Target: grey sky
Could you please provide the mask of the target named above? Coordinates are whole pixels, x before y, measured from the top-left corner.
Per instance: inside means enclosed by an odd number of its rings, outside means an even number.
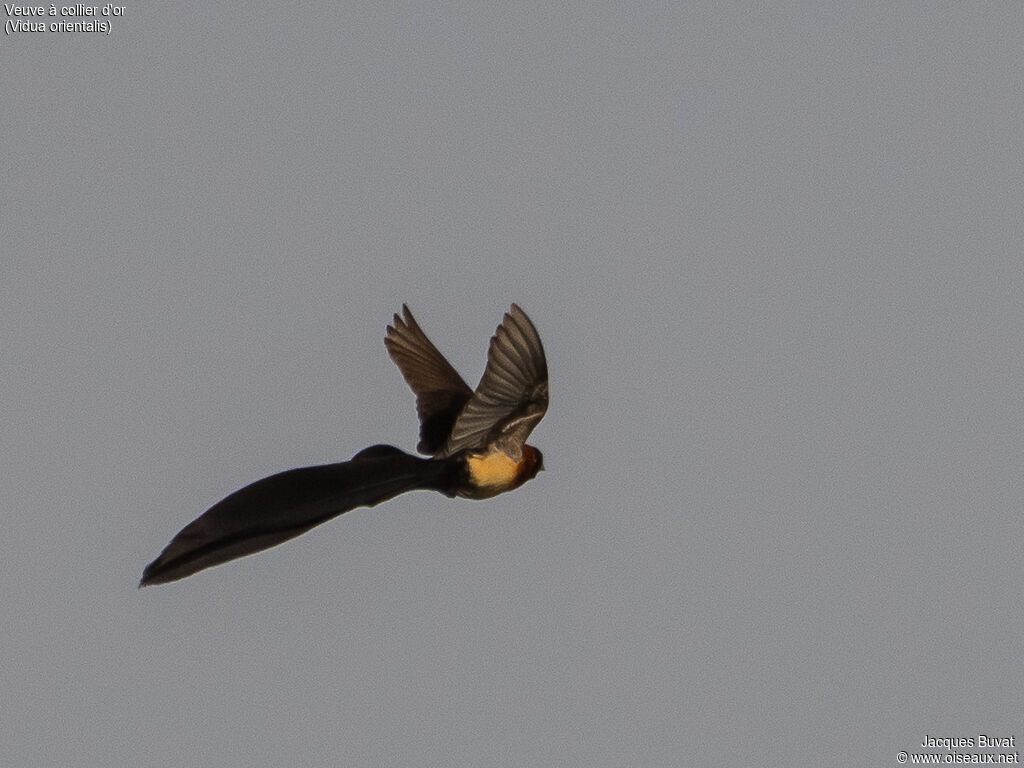
[[[0,301],[4,531],[0,551],[4,601],[0,764],[15,766],[464,766],[891,765],[926,736],[1024,735],[1022,508],[1024,317],[1022,256],[1024,23],[1018,3],[722,4],[548,6],[536,4],[290,7],[250,4],[130,3],[109,34],[7,34],[0,50]],[[529,312],[547,347],[552,407],[531,441],[544,451],[547,472],[514,493],[479,503],[420,493],[346,515],[280,548],[163,587],[135,590],[142,567],[189,521],[235,488],[281,469],[343,459],[377,441],[415,448],[415,401],[383,349],[384,327],[403,300],[470,383],[482,373],[488,338],[512,300]]]

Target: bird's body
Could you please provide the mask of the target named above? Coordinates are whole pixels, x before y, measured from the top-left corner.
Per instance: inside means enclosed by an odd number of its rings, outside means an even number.
[[[536,469],[541,461],[539,452],[531,446],[524,446],[523,455],[519,462],[499,448],[493,448],[484,453],[466,454],[465,459],[470,481],[459,495],[475,499],[489,498],[504,492],[518,487],[536,475]]]
[[[544,468],[540,451],[524,442],[546,411],[548,399],[546,360],[539,336],[526,314],[514,303],[491,340],[487,367],[476,390],[472,391],[424,334],[405,305],[402,318],[396,315],[385,340],[388,351],[416,395],[421,424],[419,450],[431,458],[415,457],[392,446],[378,445],[362,450],[347,462],[289,470],[261,479],[229,495],[180,531],[157,559],[146,567],[139,586],[171,582],[212,566],[275,546],[353,508],[375,505],[411,490],[434,490],[455,498],[486,499],[521,486]]]

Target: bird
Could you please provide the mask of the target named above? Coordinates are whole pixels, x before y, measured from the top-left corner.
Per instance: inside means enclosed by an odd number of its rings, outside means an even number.
[[[548,405],[548,372],[544,350],[537,330],[525,312],[513,302],[490,341],[485,372],[473,391],[423,332],[406,304],[387,327],[384,346],[415,395],[420,427],[417,450],[427,458],[421,458],[390,445],[376,444],[360,451],[347,461],[292,469],[263,478],[232,493],[183,528],[143,571],[139,587],[173,582],[214,566],[274,547],[354,508],[373,506],[413,490],[433,490],[452,498],[486,499],[520,487],[543,470],[543,454],[525,441],[546,413]]]

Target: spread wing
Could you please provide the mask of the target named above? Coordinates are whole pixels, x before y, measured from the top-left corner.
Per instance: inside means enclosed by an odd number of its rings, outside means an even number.
[[[393,325],[388,325],[385,343],[388,352],[417,398],[417,409],[421,424],[420,439],[417,449],[424,454],[436,454],[445,445],[456,419],[474,393],[419,327],[408,307],[403,304],[403,316],[394,315]]]
[[[441,455],[450,455],[465,449],[477,450],[494,442],[517,461],[520,457],[525,440],[546,412],[548,404],[548,374],[546,360],[541,340],[531,321],[518,305],[513,304],[491,339],[486,369],[477,388],[455,421]]]

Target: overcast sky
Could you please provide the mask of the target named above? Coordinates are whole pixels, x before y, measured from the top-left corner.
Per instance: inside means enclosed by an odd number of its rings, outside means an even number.
[[[1023,736],[1024,268],[1024,21],[1019,3],[672,4],[672,11],[637,4],[224,4],[131,2],[105,33],[11,33],[0,46],[0,456],[3,499],[0,760],[4,766],[471,766],[890,765],[931,737]],[[415,400],[383,349],[384,328],[403,302],[471,384],[482,374],[489,337],[513,300],[525,307],[545,341],[552,406],[532,438],[548,470],[516,492],[480,503],[421,492],[345,515],[288,544],[166,586],[136,589],[142,569],[182,526],[231,491],[280,469],[343,460],[374,442],[416,447]]]

